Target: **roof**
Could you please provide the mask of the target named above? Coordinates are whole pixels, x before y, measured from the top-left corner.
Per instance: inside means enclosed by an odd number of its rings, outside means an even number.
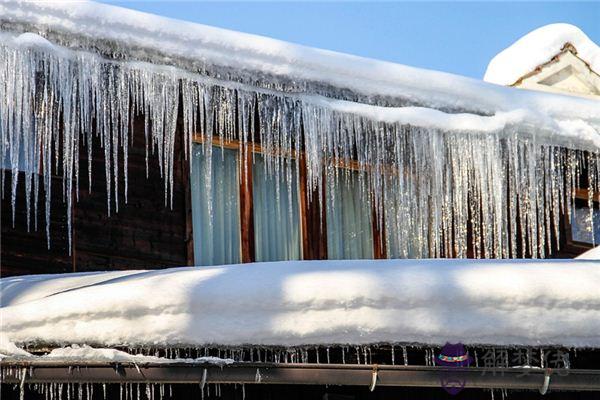
[[[596,73],[600,73],[600,47],[576,26],[564,23],[545,25],[533,31],[524,36],[494,57],[489,64],[484,77],[485,81],[502,85],[512,85],[524,77],[532,73],[540,66],[547,63],[566,49],[573,51]]]
[[[466,345],[600,347],[600,293],[597,289],[600,281],[600,271],[597,260],[365,260],[272,262],[196,268],[174,268],[156,271],[132,271],[46,275],[5,278],[1,280],[3,303],[0,313],[3,333],[12,341],[19,343],[62,345],[76,343],[102,346],[154,347],[255,346],[364,345],[380,343],[437,345],[460,342]]]
[[[465,77],[298,45],[260,36],[231,31],[189,22],[181,21],[95,2],[13,2],[0,4],[0,24],[3,30],[38,33],[56,43],[72,49],[87,49],[113,57],[149,61],[155,64],[175,65],[186,69],[284,91],[319,94],[327,97],[374,105],[421,106],[454,113],[461,112],[490,115],[518,110],[530,110],[530,115],[577,118],[600,118],[597,104],[545,94],[517,92]],[[380,110],[362,109],[364,113],[381,114]]]

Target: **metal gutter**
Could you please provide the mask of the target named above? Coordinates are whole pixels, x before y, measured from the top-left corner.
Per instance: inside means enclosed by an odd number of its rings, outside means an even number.
[[[25,383],[145,383],[195,384],[202,383],[291,384],[365,386],[374,389],[378,386],[441,387],[441,377],[451,375],[453,379],[464,381],[466,388],[505,389],[562,390],[584,391],[600,389],[600,370],[564,369],[558,370],[535,368],[450,368],[418,366],[364,365],[332,364],[288,364],[254,363],[212,364],[202,363],[150,363],[146,364],[51,361],[22,361],[5,359],[0,362],[2,373],[2,383],[22,383],[25,375]]]

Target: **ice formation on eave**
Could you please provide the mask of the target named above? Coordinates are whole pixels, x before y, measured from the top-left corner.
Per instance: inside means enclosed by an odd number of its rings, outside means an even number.
[[[493,58],[489,64],[484,77],[485,81],[502,85],[512,85],[520,78],[535,70],[538,66],[548,62],[562,51],[565,44],[571,44],[577,51],[577,55],[590,66],[593,71],[600,74],[600,47],[595,43],[583,32],[578,27],[565,23],[557,23],[541,27],[529,33],[501,52]]]
[[[175,66],[153,64],[123,57],[117,44],[110,56],[58,46],[31,34],[19,35],[4,33],[0,45],[0,94],[0,133],[2,137],[2,162],[10,164],[13,177],[10,192],[14,211],[19,170],[23,170],[28,216],[34,214],[33,224],[36,228],[40,187],[45,193],[46,228],[49,233],[51,176],[53,169],[64,176],[63,195],[66,200],[70,236],[71,204],[77,197],[80,173],[87,173],[90,183],[93,170],[79,171],[79,151],[87,151],[90,158],[92,140],[98,137],[104,151],[108,213],[118,209],[119,201],[127,201],[127,162],[133,116],[144,115],[147,151],[158,157],[164,181],[166,205],[172,197],[175,135],[182,135],[188,160],[194,134],[240,140],[245,153],[249,142],[259,140],[265,152],[269,173],[284,175],[284,183],[292,185],[292,169],[282,167],[290,163],[293,154],[305,153],[309,192],[331,190],[350,172],[334,167],[354,157],[361,168],[363,195],[374,202],[379,224],[386,224],[387,240],[398,249],[398,257],[466,256],[470,228],[475,257],[545,256],[558,238],[561,215],[570,211],[573,193],[585,169],[590,195],[599,188],[600,110],[594,101],[541,94],[528,94],[444,74],[416,70],[357,59],[358,71],[348,68],[353,78],[364,76],[367,65],[393,70],[396,77],[406,72],[421,79],[432,77],[435,84],[423,83],[421,89],[401,78],[395,89],[437,102],[440,109],[450,106],[449,98],[471,101],[489,95],[484,104],[490,115],[444,112],[437,109],[418,107],[385,107],[348,101],[336,90],[328,97],[310,92],[294,93],[283,79],[276,85],[253,85]],[[330,79],[326,69],[354,58],[304,49],[300,54],[326,71],[318,79]],[[56,6],[35,4],[6,10],[13,16],[28,8]],[[383,84],[376,85],[371,75],[367,92],[374,98]],[[259,46],[255,53],[279,42],[268,40],[242,46]],[[232,44],[232,38],[212,44],[214,53]],[[121,38],[136,41],[127,22],[122,23],[128,34]],[[271,54],[254,66],[277,60],[278,54]],[[291,69],[290,82],[307,71]],[[293,54],[297,48],[281,46],[283,55]],[[182,132],[177,127],[179,112],[183,115]],[[173,48],[181,50],[181,41],[173,39]],[[285,73],[290,66],[287,58],[281,64]],[[213,147],[204,145],[203,150],[210,157]],[[78,30],[63,20],[56,24]],[[219,37],[208,31],[208,38]]]
[[[600,347],[600,269],[594,260],[331,260],[273,262],[198,268],[192,267],[147,271],[133,271],[118,278],[112,273],[87,273],[3,278],[0,283],[7,300],[0,309],[4,334],[18,345],[59,346],[76,343],[98,346],[177,348],[213,346],[257,346],[364,345],[382,343],[442,345],[447,341],[470,345]]]

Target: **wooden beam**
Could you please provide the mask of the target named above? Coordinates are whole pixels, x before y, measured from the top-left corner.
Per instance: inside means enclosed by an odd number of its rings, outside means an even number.
[[[379,224],[378,218],[374,204],[372,204],[372,215],[371,219],[372,223],[374,254],[375,259],[387,259],[387,253],[385,237],[384,222],[383,215],[381,218],[381,227]]]
[[[194,154],[189,154],[190,160],[186,160],[184,156],[182,159],[182,170],[183,180],[182,178],[184,193],[183,192],[184,199],[185,221],[185,237],[186,253],[187,265],[191,266],[195,265],[193,229],[193,216],[191,194],[191,183],[192,175],[190,170],[191,158]]]
[[[240,151],[240,214],[241,236],[242,258],[243,263],[253,262],[255,259],[255,239],[253,213],[253,193],[252,170],[252,158],[253,156],[251,151]]]
[[[589,200],[589,189],[577,188],[575,190],[574,198],[579,199],[587,201]],[[592,198],[594,202],[600,202],[600,193],[593,193],[593,194]]]

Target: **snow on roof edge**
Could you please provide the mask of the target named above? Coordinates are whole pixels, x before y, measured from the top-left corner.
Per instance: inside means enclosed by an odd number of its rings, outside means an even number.
[[[353,345],[384,343],[415,343],[435,345],[459,341],[467,345],[525,346],[530,345],[555,345],[579,347],[600,347],[600,292],[596,289],[600,283],[598,261],[588,260],[422,260],[363,260],[271,262],[210,267],[188,267],[139,272],[121,277],[107,276],[107,281],[97,281],[98,276],[85,273],[49,276],[41,281],[34,276],[4,278],[0,281],[3,293],[10,299],[0,310],[4,332],[10,340],[19,343],[87,344],[105,346],[223,346],[256,345],[260,346]],[[71,279],[67,290],[62,281],[65,277]]]
[[[334,112],[359,116],[375,121],[393,124],[397,123],[447,132],[475,133],[480,134],[512,134],[510,128],[518,128],[520,136],[534,136],[544,142],[543,138],[550,139],[553,144],[593,151],[600,149],[600,114],[598,124],[590,124],[580,119],[556,120],[543,113],[535,112],[529,108],[515,109],[507,112],[501,111],[489,116],[467,113],[449,113],[433,108],[412,106],[398,107],[387,107],[330,98],[321,95],[309,94],[282,93],[275,90],[255,88],[242,83],[221,80],[216,78],[206,77],[171,66],[160,65],[137,61],[118,61],[106,59],[99,55],[80,50],[73,50],[54,44],[41,36],[29,32],[18,35],[0,32],[0,40],[4,45],[19,48],[30,48],[52,53],[66,59],[73,59],[89,54],[103,62],[124,64],[137,69],[147,69],[162,73],[184,77],[194,80],[204,80],[208,83],[231,88],[237,88],[279,96],[283,95],[301,100],[303,104],[314,106]]]
[[[184,21],[180,21],[105,4],[90,2],[19,2],[0,4],[0,20],[16,23],[33,24],[42,36],[50,30],[56,30],[84,37],[116,41],[130,45],[157,49],[174,57],[184,57],[213,62],[226,66],[252,69],[266,73],[289,77],[293,80],[304,79],[326,82],[337,87],[358,91],[372,97],[380,96],[403,97],[412,100],[415,104],[434,108],[484,112],[490,115],[500,111],[528,108],[534,110],[543,110],[552,116],[600,120],[600,112],[591,101],[553,94],[518,92],[473,79],[447,73],[428,70],[293,44],[260,36],[226,30]]]
[[[490,62],[484,76],[484,81],[501,85],[512,85],[524,76],[533,71],[536,67],[549,61],[563,50],[565,44],[570,43],[577,51],[577,55],[587,63],[594,72],[600,74],[600,47],[595,43],[580,29],[573,25],[565,23],[556,23],[543,26],[530,32],[496,55]]]

